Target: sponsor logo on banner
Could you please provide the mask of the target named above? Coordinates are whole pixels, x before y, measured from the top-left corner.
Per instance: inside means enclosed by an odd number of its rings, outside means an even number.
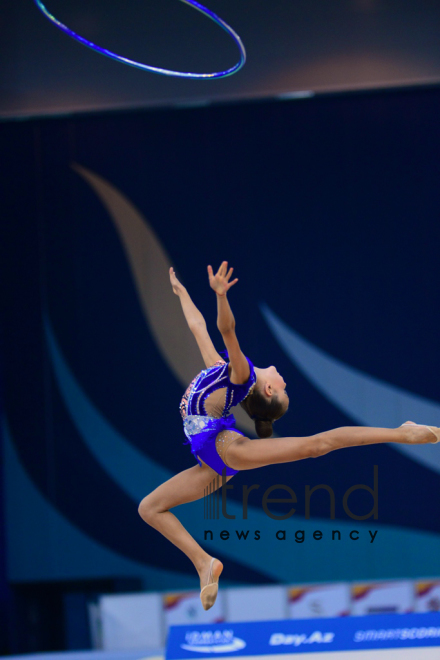
[[[185,638],[186,644],[180,644],[181,648],[189,651],[193,651],[201,653],[225,653],[240,650],[246,646],[246,642],[240,638],[234,637],[233,630],[215,631],[191,631],[186,633]]]
[[[334,640],[335,634],[334,632],[326,632],[324,633],[318,630],[309,635],[305,634],[295,634],[273,633],[270,638],[269,645],[275,646],[282,645],[293,645],[297,647],[302,644],[323,643],[330,643]]]
[[[440,627],[433,627],[396,628],[382,629],[359,630],[355,632],[354,639],[355,642],[391,640],[391,641],[400,640],[418,640],[427,638],[438,639],[440,638]]]

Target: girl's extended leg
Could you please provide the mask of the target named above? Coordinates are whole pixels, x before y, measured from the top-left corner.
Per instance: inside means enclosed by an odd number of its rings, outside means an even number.
[[[212,483],[215,490],[217,473],[203,462],[202,467],[196,465],[176,475],[158,487],[143,499],[139,506],[139,513],[143,520],[162,534],[187,555],[194,565],[199,575],[201,588],[207,584],[208,580],[211,558],[193,538],[185,528],[169,509],[178,505],[198,500],[206,494],[205,489]],[[228,482],[233,475],[226,477]],[[220,487],[222,483],[221,476],[219,481]]]
[[[307,437],[297,437],[275,438],[252,440],[241,437],[232,442],[226,447],[223,459],[227,465],[234,469],[243,470],[256,468],[273,464],[290,462],[307,458],[320,456],[339,448],[391,442],[410,444],[425,444],[434,442],[434,434],[428,427],[420,425],[408,425],[395,429],[368,427],[342,427]]]

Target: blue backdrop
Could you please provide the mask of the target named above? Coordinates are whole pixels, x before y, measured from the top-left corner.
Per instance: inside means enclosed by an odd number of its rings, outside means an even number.
[[[440,315],[438,288],[440,89],[427,89],[169,110],[69,117],[2,124],[4,206],[1,233],[5,472],[8,578],[15,582],[120,576],[140,577],[147,589],[197,587],[198,579],[187,557],[138,517],[137,503],[162,481],[195,463],[184,438],[178,407],[185,384],[199,368],[183,330],[179,303],[169,290],[167,267],[172,263],[206,319],[218,351],[224,349],[216,325],[216,299],[207,282],[206,267],[228,259],[240,281],[229,294],[243,351],[260,367],[275,364],[287,382],[291,403],[288,414],[274,426],[278,435],[307,435],[337,426],[359,424],[395,426],[407,420],[440,425],[438,330]],[[440,446],[379,445],[339,450],[322,457],[238,474],[228,495],[228,512],[236,514],[236,520],[205,521],[202,500],[173,511],[207,550],[225,562],[224,584],[342,580],[437,575],[440,546]],[[378,466],[378,519],[354,520],[343,509],[343,494],[356,483],[373,487],[374,465]],[[294,516],[282,522],[269,519],[261,509],[261,494],[274,483],[291,486],[299,499]],[[310,520],[304,519],[304,486],[329,485],[335,493],[336,515],[331,521],[328,492],[313,494]],[[360,517],[370,512],[374,501],[366,489],[350,494],[349,508]],[[261,487],[250,494],[248,520],[241,520],[241,487],[255,483]],[[291,505],[271,504],[271,511],[282,515]],[[233,537],[241,529],[252,531],[247,540]],[[295,542],[295,530],[305,530],[304,543]],[[203,541],[206,528],[214,531],[214,541]],[[275,539],[277,529],[286,529],[286,541]],[[229,541],[218,538],[221,529],[231,530]],[[311,538],[315,529],[324,532],[320,542]],[[334,529],[341,530],[341,541],[330,538]],[[359,541],[349,539],[351,530],[359,531]],[[373,544],[367,530],[378,531]]]

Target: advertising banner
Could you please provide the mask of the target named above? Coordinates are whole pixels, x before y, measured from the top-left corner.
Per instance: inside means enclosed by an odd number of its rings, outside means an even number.
[[[345,616],[350,614],[351,603],[350,600],[350,586],[346,583],[337,583],[333,584],[313,585],[296,586],[288,589],[288,606],[290,618],[300,619]]]
[[[169,633],[165,660],[186,660],[192,658],[211,657],[215,655],[228,656],[268,656],[287,654],[364,650],[428,647],[437,647],[437,655],[431,657],[440,657],[440,613],[427,613],[425,614],[391,615],[375,615],[365,618],[332,618],[295,621],[291,620],[237,623],[197,626],[171,626]]]
[[[278,620],[286,618],[287,595],[285,587],[276,585],[277,586],[248,587],[243,587],[235,589],[227,589],[225,593],[227,621],[257,621]]]
[[[440,580],[425,580],[416,582],[415,587],[415,611],[420,612],[436,612],[440,611]]]
[[[385,614],[398,613],[406,613],[413,612],[415,603],[414,588],[412,581],[408,580],[398,581],[376,583],[356,584],[352,585],[352,594],[351,615],[357,615]]]
[[[163,608],[166,626],[199,623],[215,623],[225,621],[224,591],[219,592],[215,603],[208,611],[201,608],[199,591],[189,591],[191,592],[168,593],[163,596]]]

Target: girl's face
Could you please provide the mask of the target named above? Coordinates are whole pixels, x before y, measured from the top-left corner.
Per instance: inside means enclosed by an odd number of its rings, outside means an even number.
[[[264,385],[263,386],[268,394],[276,394],[280,402],[288,404],[289,400],[286,390],[286,384],[283,378],[274,366],[271,366],[264,369],[259,369],[258,371]]]

